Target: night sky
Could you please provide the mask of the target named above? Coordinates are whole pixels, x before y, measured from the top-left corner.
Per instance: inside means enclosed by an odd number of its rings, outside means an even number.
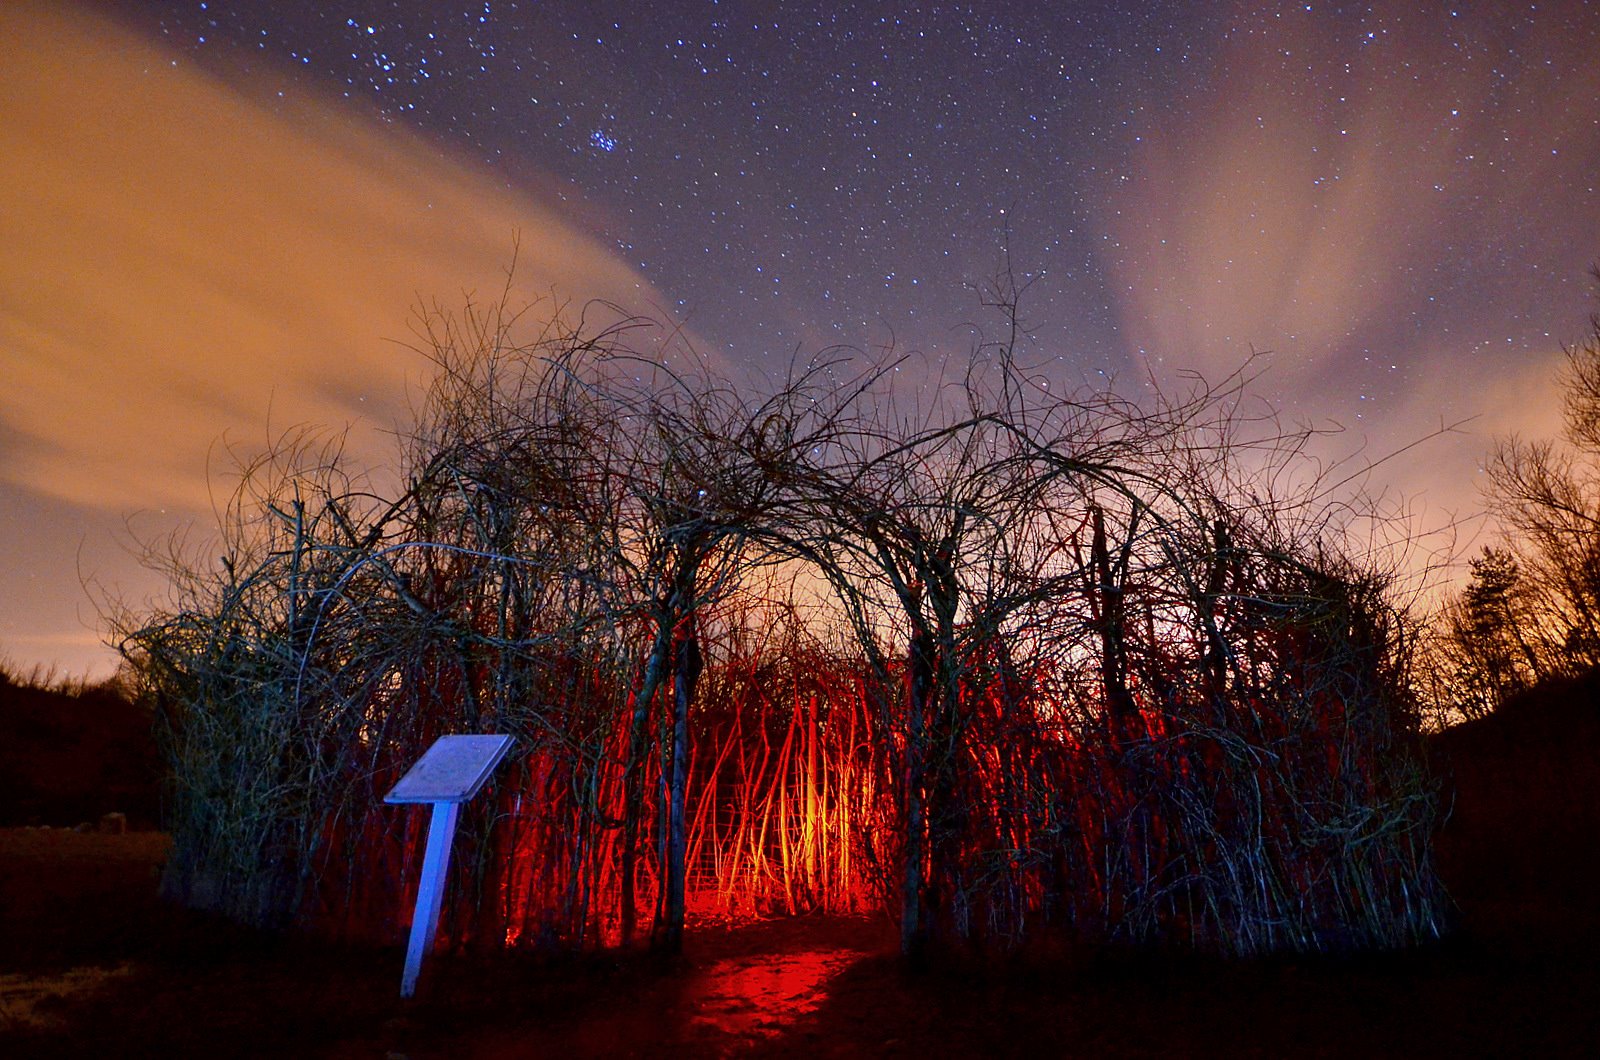
[[[1373,484],[1407,497],[1428,526],[1475,512],[1477,465],[1496,434],[1551,434],[1559,418],[1550,376],[1596,303],[1587,271],[1600,249],[1600,4],[993,4],[563,3],[148,3],[118,6],[6,5],[0,26],[13,60],[1,72],[0,289],[0,542],[17,560],[0,571],[0,652],[17,663],[106,668],[79,574],[140,594],[156,587],[117,546],[127,516],[144,532],[206,516],[218,437],[244,448],[299,419],[356,425],[357,445],[378,454],[422,367],[398,345],[416,302],[493,290],[520,233],[519,279],[531,294],[609,298],[682,324],[701,350],[737,372],[762,373],[834,344],[912,352],[914,372],[966,354],[987,318],[974,291],[1009,257],[1025,281],[1029,358],[1067,386],[1108,379],[1130,394],[1193,369],[1218,378],[1259,351],[1257,390],[1293,420],[1347,428],[1328,452],[1387,453],[1446,423],[1469,422],[1383,466]]]

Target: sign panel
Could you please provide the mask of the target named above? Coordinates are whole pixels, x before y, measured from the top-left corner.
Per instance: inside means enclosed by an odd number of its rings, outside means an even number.
[[[446,735],[435,742],[384,798],[387,804],[425,803],[462,803],[472,798],[515,742],[511,735]]]

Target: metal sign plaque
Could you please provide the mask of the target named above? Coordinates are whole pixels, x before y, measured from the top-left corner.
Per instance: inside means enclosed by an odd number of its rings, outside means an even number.
[[[514,737],[507,735],[446,735],[437,740],[384,798],[387,804],[426,803],[460,803],[471,799],[483,785],[495,767],[514,743]]]

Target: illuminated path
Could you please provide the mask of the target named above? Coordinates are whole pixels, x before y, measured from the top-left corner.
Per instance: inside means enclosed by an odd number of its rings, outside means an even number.
[[[783,1038],[829,999],[829,984],[841,972],[867,955],[864,951],[845,949],[819,949],[800,952],[771,953],[723,959],[712,964],[694,978],[685,997],[689,1038],[726,1036],[729,1045],[751,1044]]]
[[[411,1060],[437,1055],[484,1057],[543,1056],[681,1057],[767,1055],[841,1055],[824,1024],[837,1016],[839,1006],[868,1010],[850,1021],[858,1032],[879,1043],[879,1021],[871,1017],[872,999],[834,991],[835,982],[870,957],[892,962],[896,935],[887,921],[852,918],[800,917],[724,927],[704,927],[686,931],[684,965],[675,972],[635,982],[628,991],[514,1032],[499,1031],[455,1041],[446,1050],[397,1050]]]

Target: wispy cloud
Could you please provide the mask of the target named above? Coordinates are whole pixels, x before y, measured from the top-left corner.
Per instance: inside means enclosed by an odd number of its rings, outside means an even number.
[[[382,433],[405,415],[407,385],[423,373],[422,360],[392,340],[409,340],[408,317],[420,299],[458,305],[466,289],[497,297],[519,232],[518,289],[573,299],[605,298],[641,310],[662,302],[623,261],[552,208],[550,189],[511,188],[487,167],[284,79],[282,99],[259,68],[249,77],[221,77],[85,8],[13,0],[1,4],[0,164],[0,551],[0,656],[101,675],[112,666],[80,579],[90,579],[134,602],[161,594],[161,583],[120,548],[127,513],[149,537],[210,518],[208,463],[224,435],[248,450],[294,424],[354,425],[351,447],[362,463],[388,459],[392,446]]]
[[[1403,491],[1443,517],[1478,511],[1478,467],[1497,434],[1547,435],[1558,426],[1558,397],[1550,381],[1561,361],[1560,342],[1579,336],[1590,302],[1584,271],[1600,250],[1582,198],[1600,161],[1593,125],[1600,71],[1559,18],[1507,20],[1502,33],[1486,34],[1481,20],[1463,19],[1460,34],[1438,33],[1438,19],[1394,1],[1346,19],[1302,18],[1295,8],[1241,2],[1223,23],[1235,29],[1193,65],[1188,107],[1150,107],[1120,169],[1110,166],[1098,191],[1107,218],[1106,267],[1126,342],[1158,371],[1197,367],[1214,378],[1239,365],[1251,349],[1272,352],[1262,385],[1295,418],[1351,428],[1332,448],[1377,457],[1405,446],[1447,422],[1462,428],[1382,466],[1371,484]],[[1571,310],[1556,320],[1530,310],[1564,303]],[[1270,35],[1248,29],[1273,19]]]
[[[421,362],[391,340],[407,338],[407,316],[420,297],[456,302],[464,288],[497,295],[519,231],[518,288],[644,306],[656,299],[626,263],[544,205],[422,139],[379,121],[342,100],[321,99],[296,86],[285,98],[206,73],[188,59],[82,10],[23,2],[0,10],[8,61],[0,70],[0,157],[6,158],[0,228],[0,483],[100,509],[205,508],[207,450],[226,432],[245,441],[265,438],[268,418],[279,428],[303,422],[389,427]]]

